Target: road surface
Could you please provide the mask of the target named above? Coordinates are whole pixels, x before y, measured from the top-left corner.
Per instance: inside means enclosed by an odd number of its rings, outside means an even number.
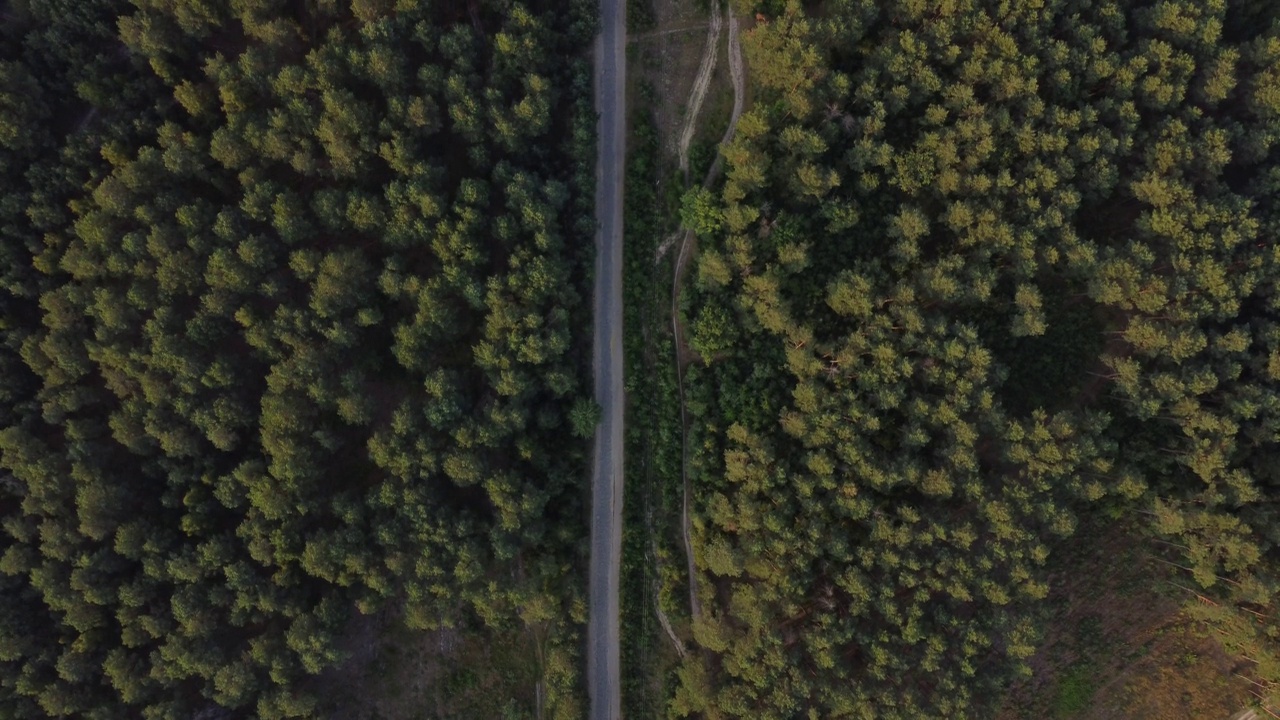
[[[623,183],[625,152],[625,2],[621,0],[600,0],[601,33],[596,39],[595,107],[599,114],[596,204],[597,221],[594,310],[594,339],[593,360],[596,400],[602,411],[593,452],[587,675],[591,720],[618,720],[621,716],[619,649],[619,590],[623,488],[623,421],[622,288]]]

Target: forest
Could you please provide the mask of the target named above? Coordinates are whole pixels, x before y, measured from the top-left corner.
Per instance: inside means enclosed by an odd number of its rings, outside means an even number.
[[[739,0],[735,9],[755,25],[743,38],[754,101],[723,154],[724,182],[685,195],[684,225],[698,234],[698,256],[686,289],[687,342],[697,359],[687,369],[699,604],[670,708],[676,716],[770,718],[995,717],[992,701],[1028,668],[1043,628],[1035,609],[1051,590],[1045,567],[1060,539],[1099,523],[1136,521],[1177,580],[1227,649],[1248,659],[1242,670],[1261,700],[1280,688],[1280,232],[1280,6],[1260,0],[824,0]]]
[[[324,716],[329,699],[318,676],[347,660],[342,635],[353,616],[393,617],[406,629],[527,636],[538,688],[500,689],[470,716],[571,718],[583,714],[579,639],[585,619],[583,477],[596,412],[589,393],[589,316],[595,119],[590,96],[594,3],[576,0],[15,0],[0,5],[0,707],[6,718],[275,718]]]

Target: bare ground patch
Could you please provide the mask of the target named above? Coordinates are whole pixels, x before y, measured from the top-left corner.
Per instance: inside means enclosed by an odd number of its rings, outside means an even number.
[[[482,719],[527,716],[538,704],[539,671],[532,642],[527,632],[461,632],[453,629],[417,630],[406,628],[402,619],[383,614],[353,617],[340,647],[348,659],[318,676],[314,682],[325,702],[317,716],[334,720],[423,720],[439,718]]]
[[[1178,588],[1171,569],[1151,558],[1150,541],[1128,528],[1109,528],[1088,537],[1084,529],[1065,551],[1080,554],[1061,563],[1051,580],[1051,592],[1047,602],[1053,613],[1040,648],[1029,660],[1033,675],[1012,687],[998,715],[998,720],[1037,718],[1072,720],[1158,719],[1163,720],[1226,720],[1252,700],[1247,679],[1236,675],[1246,663],[1227,654],[1207,626],[1189,618],[1183,610],[1187,602],[1197,602],[1194,595]]]
[[[678,0],[651,0],[656,22],[655,30],[636,36],[631,42],[639,60],[631,66],[636,78],[653,89],[653,100],[647,106],[654,116],[660,136],[660,165],[666,169],[678,166],[678,145],[687,112],[687,104],[701,65],[708,24],[708,13],[694,3]]]

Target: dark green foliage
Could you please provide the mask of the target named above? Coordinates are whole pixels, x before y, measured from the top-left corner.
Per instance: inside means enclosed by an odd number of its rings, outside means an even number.
[[[543,639],[543,711],[574,717],[577,584],[586,442],[565,443],[586,395],[584,269],[589,266],[592,138],[587,47],[592,19],[586,2],[545,10],[512,2],[203,2],[30,0],[0,32],[0,575],[0,702],[9,717],[193,717],[226,707],[245,717],[309,716],[322,711],[306,679],[343,660],[339,639],[351,613],[386,610],[415,627],[525,629]]]
[[[1103,348],[1102,324],[1097,306],[1081,293],[1072,293],[1050,287],[1041,301],[1044,331],[1036,335],[1016,334],[1009,330],[1018,320],[1018,308],[1015,300],[985,305],[970,318],[986,347],[990,348],[996,361],[1007,370],[1007,377],[1000,387],[1002,403],[1019,414],[1026,414],[1035,409],[1058,410],[1075,403],[1091,401],[1090,393],[1102,390],[1099,381],[1089,373],[1099,371],[1098,358]]]
[[[588,398],[580,398],[573,406],[570,412],[569,421],[574,434],[581,438],[588,439],[593,437],[600,420],[601,410],[599,406]]]
[[[625,208],[624,277],[625,371],[628,397],[622,575],[620,593],[622,639],[621,653],[623,713],[628,719],[661,717],[661,647],[668,642],[656,618],[655,603],[670,601],[660,595],[660,571],[671,568],[674,548],[661,520],[679,512],[681,498],[678,400],[668,308],[672,259],[677,249],[669,247],[660,258],[656,256],[667,233],[674,229],[662,221],[674,207],[665,207],[656,189],[659,177],[657,128],[647,105],[652,91],[642,85],[641,96],[644,101],[634,113],[628,159]]]
[[[1088,666],[1081,665],[1073,669],[1061,678],[1053,699],[1053,708],[1054,716],[1063,718],[1072,717],[1089,708],[1089,702],[1096,688],[1090,684],[1091,670]]]
[[[627,0],[627,28],[629,32],[636,33],[652,30],[656,24],[655,13],[652,0]]]
[[[1280,305],[1274,165],[1280,118],[1280,34],[1271,5],[1242,2],[1075,0],[1032,2],[830,0],[810,19],[797,2],[760,4],[767,17],[743,38],[756,102],[728,146],[719,206],[691,196],[684,217],[702,233],[687,314],[691,343],[707,366],[688,373],[696,478],[695,554],[704,577],[703,614],[672,710],[742,717],[987,717],[989,703],[1035,647],[1034,606],[1047,590],[1043,563],[1054,538],[1071,533],[1080,514],[1146,512],[1195,582],[1227,607],[1245,606],[1265,620],[1240,646],[1280,636],[1275,614],[1280,562],[1280,474],[1274,461],[1280,430]]]
[[[620,600],[622,706],[626,717],[657,717],[658,701],[653,692],[654,651],[657,629],[653,611],[654,563],[650,526],[658,488],[654,486],[654,420],[659,406],[651,389],[656,385],[650,367],[667,367],[663,357],[655,357],[655,343],[645,341],[656,326],[661,327],[657,298],[661,284],[655,281],[660,268],[652,260],[662,228],[656,221],[658,215],[654,189],[658,136],[650,114],[642,110],[632,113],[633,140],[628,152],[624,228],[624,307],[625,375],[630,399],[626,427],[626,472]]]

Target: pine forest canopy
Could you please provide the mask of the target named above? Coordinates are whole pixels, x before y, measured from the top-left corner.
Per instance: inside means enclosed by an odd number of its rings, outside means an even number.
[[[11,718],[309,717],[327,710],[316,676],[343,662],[340,638],[355,614],[395,615],[410,627],[482,634],[529,630],[539,638],[540,696],[496,698],[491,715],[581,717],[585,450],[593,415],[586,364],[594,150],[590,55],[595,3],[585,0],[14,0],[4,5],[0,42],[0,705]],[[984,717],[1035,648],[1050,552],[1088,520],[1139,518],[1213,605],[1202,610],[1262,687],[1280,682],[1280,392],[1280,6],[1257,0],[737,0],[737,11],[757,19],[743,39],[754,88],[716,188],[686,196],[683,217],[700,239],[685,298],[693,364],[686,376],[700,607],[668,711],[676,716],[774,718]]]
[[[353,613],[391,612],[412,627],[483,631],[535,627],[546,638],[541,705],[554,718],[580,715],[579,661],[585,443],[563,442],[589,401],[587,338],[573,332],[588,315],[594,140],[589,47],[595,6],[582,0],[17,0],[5,6],[0,53],[0,714],[12,718],[303,717],[323,709],[310,677],[342,660],[337,639]],[[510,699],[509,711],[532,714],[533,697]]]
[[[690,273],[689,343],[700,359],[689,371],[695,545],[703,606],[671,709],[680,716],[771,718],[992,717],[991,705],[1036,647],[1035,605],[1049,590],[1043,566],[1053,545],[1087,518],[1140,517],[1188,573],[1186,583],[1215,598],[1229,649],[1250,656],[1256,681],[1275,690],[1280,632],[1280,383],[1280,7],[1256,0],[827,0],[819,5],[771,0],[736,8],[757,18],[743,41],[755,93],[724,156],[727,177],[713,193],[686,196],[684,222],[699,233],[699,258]]]

